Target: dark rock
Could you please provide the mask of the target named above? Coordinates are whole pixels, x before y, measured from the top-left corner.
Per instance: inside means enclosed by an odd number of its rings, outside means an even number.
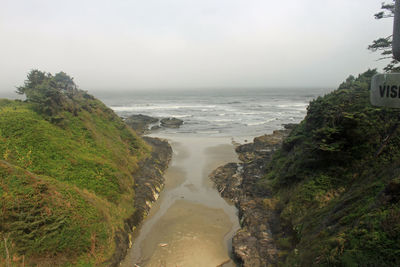
[[[148,133],[151,131],[159,130],[163,127],[168,128],[179,128],[183,123],[183,121],[179,119],[175,118],[164,118],[160,120],[157,118],[152,117],[145,115],[140,114],[136,115],[132,115],[125,119],[125,123],[137,132],[138,134],[143,135]]]
[[[132,115],[127,118],[126,117],[125,123],[133,129],[139,134],[143,134],[147,132],[149,129],[149,125],[156,123],[160,120],[159,119],[145,115],[139,114],[135,115]]]
[[[283,127],[288,130],[292,130],[298,125],[300,124],[294,123],[289,123],[287,124],[283,124]]]
[[[172,156],[172,149],[166,140],[158,139],[160,138],[143,137],[144,141],[150,146],[152,147],[152,152],[150,157],[139,163],[139,167],[137,172],[132,175],[135,181],[135,194],[134,203],[135,211],[124,223],[124,229],[115,232],[115,242],[116,248],[114,253],[110,260],[105,263],[109,266],[119,266],[122,261],[125,257],[131,241],[129,236],[134,236],[133,228],[137,230],[143,220],[147,215],[151,207],[151,203],[157,199],[161,190],[162,190],[164,183],[163,173],[167,168]]]
[[[161,126],[169,128],[178,128],[183,124],[183,120],[182,120],[175,118],[163,118],[165,119],[161,119]]]
[[[242,229],[237,232],[233,238],[233,252],[237,258],[238,261],[244,266],[261,266],[261,260],[259,256],[256,248],[257,244],[257,239],[253,236],[247,231]]]
[[[283,139],[290,133],[290,130],[275,130],[272,134],[268,135],[264,135],[259,137],[254,138],[253,143],[246,144],[236,147],[236,151],[239,155],[239,159],[244,162],[248,162],[254,160],[258,158],[269,158],[277,148],[279,148]]]
[[[239,172],[240,172],[239,165],[235,163],[229,163],[214,170],[210,175],[211,180],[215,183],[218,191],[222,197],[229,199],[235,202],[238,201],[235,197],[240,195],[240,191],[239,187],[242,182],[242,177]]]
[[[151,127],[151,131],[155,131],[161,129],[161,126],[157,125]]]
[[[280,147],[284,138],[289,134],[291,130],[287,128],[283,130],[274,131],[273,134],[256,137],[252,143],[241,145],[236,148],[236,150],[242,163],[230,163],[216,169],[210,175],[210,179],[214,182],[217,189],[223,197],[231,200],[237,206],[242,229],[237,232],[233,238],[232,243],[232,250],[235,258],[243,267],[256,267],[276,265],[279,259],[279,251],[273,238],[274,230],[278,224],[278,217],[274,210],[266,204],[265,200],[269,200],[269,192],[265,189],[261,193],[256,185],[259,179],[263,177],[266,173],[266,167],[273,155],[274,151]]]

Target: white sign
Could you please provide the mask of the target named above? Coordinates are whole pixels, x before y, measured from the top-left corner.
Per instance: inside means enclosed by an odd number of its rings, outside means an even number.
[[[379,106],[395,108],[400,108],[400,73],[393,73],[389,74],[377,74],[372,77],[370,98],[371,104],[375,106]]]

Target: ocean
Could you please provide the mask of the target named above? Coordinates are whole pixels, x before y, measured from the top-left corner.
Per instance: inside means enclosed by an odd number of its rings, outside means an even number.
[[[310,101],[331,91],[323,88],[319,89],[275,89],[211,90],[174,90],[140,91],[104,93],[98,96],[119,115],[125,118],[133,114],[142,114],[160,118],[171,117],[182,119],[184,123],[179,129],[162,129],[163,134],[170,134],[223,137],[250,138],[269,133],[274,130],[282,128],[283,124],[300,122],[306,114],[306,109]]]
[[[122,266],[131,266],[135,264],[142,266],[236,266],[230,258],[232,236],[241,227],[235,206],[222,199],[209,178],[210,173],[219,166],[238,161],[234,148],[235,143],[249,142],[253,138],[283,127],[283,124],[300,122],[306,114],[306,109],[310,101],[328,92],[322,89],[304,90],[270,90],[219,90],[153,91],[141,92],[135,91],[128,93],[115,92],[107,95],[95,94],[123,118],[134,114],[142,114],[160,118],[171,117],[182,119],[185,123],[178,129],[163,129],[152,135],[165,138],[170,142],[173,152],[171,163],[165,174],[166,185],[144,222]]]

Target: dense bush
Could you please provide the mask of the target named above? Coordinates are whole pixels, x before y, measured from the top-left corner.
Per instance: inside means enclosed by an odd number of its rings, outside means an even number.
[[[282,225],[282,234],[276,238],[290,238],[292,246],[285,263],[290,266],[330,265],[341,266],[400,266],[400,184],[398,178],[400,174],[400,138],[398,126],[400,112],[395,109],[372,107],[369,102],[369,94],[370,80],[376,71],[370,70],[355,78],[351,76],[336,90],[311,102],[305,118],[284,142],[281,150],[276,153],[268,169],[268,173],[259,183],[259,187],[267,187],[273,190],[274,196],[279,202],[277,209]]]

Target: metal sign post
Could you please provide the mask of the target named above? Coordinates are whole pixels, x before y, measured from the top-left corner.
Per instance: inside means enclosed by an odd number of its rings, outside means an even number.
[[[400,0],[396,0],[395,5],[394,17],[393,32],[393,37],[392,46],[393,56],[395,59],[400,61]]]
[[[390,73],[388,74],[378,74],[372,77],[370,94],[370,100],[372,105],[393,108],[400,108],[400,73]],[[392,45],[392,50],[393,58],[400,61],[400,0],[395,0],[394,21],[393,28]],[[390,130],[388,134],[384,139],[379,149],[374,156],[379,156],[386,146],[390,139],[396,131],[400,124],[400,115],[398,118],[398,122],[393,125]],[[398,112],[398,109],[394,111]]]
[[[370,100],[372,105],[377,106],[387,107],[394,108],[400,108],[400,73],[392,73],[388,74],[379,74],[375,75],[372,79],[371,85]],[[395,4],[393,29],[392,48],[393,56],[396,60],[400,61],[400,0],[396,0]]]

